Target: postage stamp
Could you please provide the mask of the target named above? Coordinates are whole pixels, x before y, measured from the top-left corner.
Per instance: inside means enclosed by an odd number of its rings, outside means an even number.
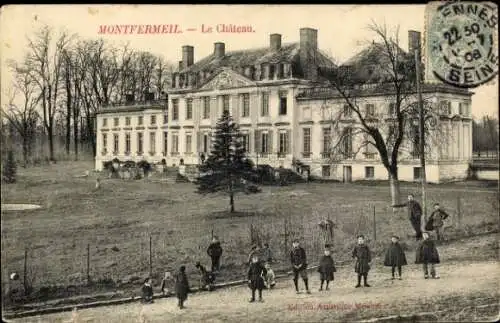
[[[426,72],[426,82],[443,82],[458,87],[473,88],[491,81],[498,73],[498,36],[497,32],[498,16],[498,9],[496,4],[488,2],[431,2],[426,5],[426,31],[425,48]]]

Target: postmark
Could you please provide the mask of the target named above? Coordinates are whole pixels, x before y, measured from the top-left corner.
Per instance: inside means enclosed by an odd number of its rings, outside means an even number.
[[[457,87],[468,88],[475,88],[492,80],[498,73],[498,36],[497,32],[498,18],[498,10],[496,4],[488,2],[438,2],[427,3],[425,52],[426,66],[426,81],[440,81]]]

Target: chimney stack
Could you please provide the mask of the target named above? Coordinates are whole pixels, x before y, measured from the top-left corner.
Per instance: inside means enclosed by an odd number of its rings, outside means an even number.
[[[281,34],[271,34],[270,37],[270,48],[274,51],[279,50],[281,47]]]
[[[318,71],[316,61],[317,53],[318,49],[317,40],[317,30],[310,28],[300,28],[300,59],[305,78],[313,81],[317,80],[318,75]]]
[[[419,55],[421,58],[421,33],[417,31],[409,30],[408,33],[408,48],[409,54],[414,55],[415,50],[419,50]]]
[[[221,42],[216,42],[218,43],[214,43],[214,54],[216,58],[223,58],[225,55],[225,44]]]
[[[185,68],[190,67],[194,62],[194,48],[195,47],[186,45],[182,47],[182,59]]]

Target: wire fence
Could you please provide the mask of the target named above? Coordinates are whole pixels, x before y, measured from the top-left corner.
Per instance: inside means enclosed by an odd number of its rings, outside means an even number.
[[[210,269],[210,259],[205,251],[213,235],[218,236],[224,249],[221,261],[221,274],[216,278],[220,281],[241,279],[246,274],[248,255],[252,245],[268,243],[273,254],[275,271],[289,269],[289,252],[293,239],[298,239],[307,252],[309,264],[315,265],[325,248],[325,243],[330,243],[334,258],[338,262],[349,261],[352,249],[358,234],[364,234],[371,249],[376,255],[380,255],[390,240],[391,234],[398,234],[407,248],[414,248],[413,232],[404,209],[397,212],[382,202],[368,203],[362,208],[353,209],[351,205],[338,203],[325,203],[301,216],[292,215],[297,196],[276,202],[273,210],[231,220],[232,229],[222,231],[216,227],[208,225],[189,226],[189,232],[181,232],[175,227],[165,231],[154,231],[145,224],[146,230],[134,230],[133,221],[111,224],[109,230],[120,230],[122,241],[113,241],[110,237],[101,236],[95,241],[74,240],[71,245],[59,246],[60,252],[54,253],[42,243],[26,249],[19,253],[2,253],[3,284],[12,282],[7,275],[17,271],[22,289],[32,293],[34,299],[40,300],[58,296],[65,296],[97,289],[136,288],[149,275],[158,286],[165,271],[174,271],[181,265],[186,265],[190,279],[196,282],[198,278],[194,265],[198,260]],[[478,206],[473,195],[457,195],[454,200],[447,200],[445,207],[450,216],[446,221],[444,232],[445,240],[486,232],[498,231],[498,199],[492,194],[491,205]],[[321,228],[321,222],[332,222],[333,234]],[[188,210],[179,210],[185,221]],[[1,288],[5,292],[10,292],[13,288]],[[183,235],[182,241],[176,239]]]

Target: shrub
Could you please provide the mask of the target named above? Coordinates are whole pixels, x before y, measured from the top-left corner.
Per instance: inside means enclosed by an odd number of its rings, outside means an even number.
[[[9,150],[5,161],[3,166],[2,179],[5,183],[15,183],[16,181],[17,166],[14,157],[13,151]]]

